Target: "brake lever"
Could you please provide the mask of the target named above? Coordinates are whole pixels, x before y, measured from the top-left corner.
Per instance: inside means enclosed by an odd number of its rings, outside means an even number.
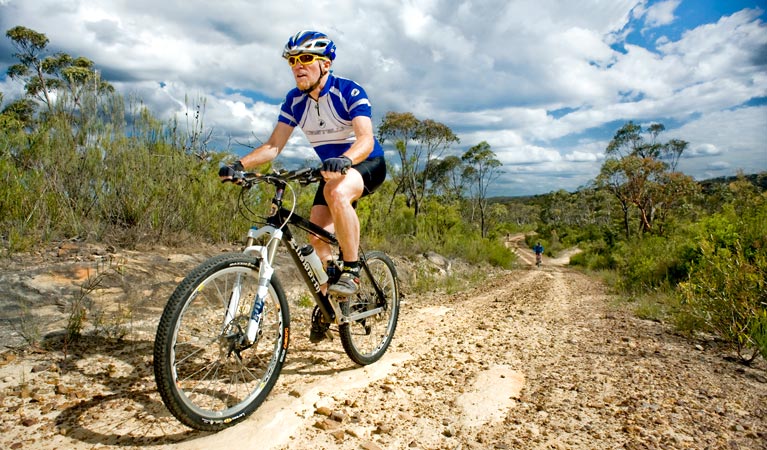
[[[320,168],[307,168],[302,170],[302,175],[305,175],[298,181],[301,185],[305,186],[321,180]]]
[[[233,183],[238,184],[242,184],[242,183],[245,179],[245,174],[247,174],[243,171],[235,171],[235,172],[231,179]]]

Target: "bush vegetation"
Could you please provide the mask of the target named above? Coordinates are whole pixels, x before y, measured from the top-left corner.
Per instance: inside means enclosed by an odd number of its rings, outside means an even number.
[[[766,356],[767,302],[767,194],[764,189],[767,173],[751,176],[740,175],[731,179],[691,185],[678,174],[671,172],[671,164],[662,163],[661,150],[653,151],[641,146],[643,136],[636,134],[630,141],[640,146],[604,164],[611,171],[609,177],[597,178],[594,185],[572,193],[554,193],[529,200],[543,207],[536,237],[528,237],[528,244],[540,240],[555,253],[558,247],[578,246],[584,251],[570,258],[572,265],[600,272],[623,297],[635,303],[637,313],[642,317],[674,323],[681,333],[709,333],[733,348],[744,362],[749,362],[759,355]],[[641,133],[641,129],[630,123],[616,134],[616,139],[625,139],[625,132]],[[646,163],[646,172],[636,168]],[[631,158],[625,167],[622,158]],[[669,191],[678,193],[672,200]],[[681,144],[673,141],[677,150]],[[667,208],[669,200],[675,204]]]
[[[767,178],[767,172],[749,179],[744,176],[720,183],[721,188],[699,193],[689,199],[690,203],[674,213],[673,224],[667,225],[662,233],[637,231],[626,238],[622,217],[597,225],[597,216],[589,226],[562,219],[554,220],[542,219],[535,236],[527,236],[528,245],[540,241],[555,253],[558,246],[566,247],[577,246],[584,251],[571,257],[571,265],[602,274],[617,293],[635,304],[637,314],[644,318],[671,322],[683,333],[709,333],[733,348],[744,362],[749,362],[759,355],[766,356],[767,278],[767,193],[760,186]],[[596,192],[585,189],[569,195],[573,212],[580,210],[583,196],[596,196]],[[630,214],[629,226],[641,227],[639,218]],[[614,211],[622,211],[617,202],[611,200]],[[540,197],[531,201],[542,202]]]

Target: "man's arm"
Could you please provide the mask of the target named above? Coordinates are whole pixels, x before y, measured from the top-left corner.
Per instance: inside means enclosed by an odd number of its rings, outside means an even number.
[[[240,160],[245,169],[253,168],[270,161],[277,157],[287,143],[289,138],[293,131],[293,127],[282,122],[278,122],[268,140],[260,146],[256,148]]]
[[[352,124],[356,140],[352,146],[343,155],[351,159],[353,164],[359,163],[367,159],[374,147],[374,138],[372,121],[369,117],[363,116],[358,116],[352,119]]]

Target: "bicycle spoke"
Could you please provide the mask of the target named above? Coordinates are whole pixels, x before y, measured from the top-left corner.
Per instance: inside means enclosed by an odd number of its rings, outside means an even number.
[[[344,315],[349,316],[375,310],[380,308],[381,310],[363,318],[354,320],[340,326],[339,331],[344,349],[351,359],[360,364],[369,364],[379,359],[384,353],[390,344],[396,325],[399,307],[399,302],[396,277],[393,264],[382,252],[371,252],[366,261],[367,269],[361,272],[361,285],[360,292],[348,302],[341,307],[345,309]]]
[[[196,270],[200,273],[188,283],[183,282],[171,298],[158,328],[158,338],[155,344],[155,375],[164,401],[173,414],[185,424],[200,429],[218,429],[231,423],[226,417],[239,419],[253,411],[264,399],[274,384],[284,361],[283,331],[288,325],[284,296],[279,285],[270,287],[260,319],[261,326],[254,342],[247,342],[244,334],[250,319],[250,312],[258,284],[258,269],[252,265],[253,260],[238,254],[226,254],[213,258]],[[240,296],[237,311],[229,311],[235,316],[227,315],[229,298],[236,289]],[[173,403],[164,400],[174,398]]]

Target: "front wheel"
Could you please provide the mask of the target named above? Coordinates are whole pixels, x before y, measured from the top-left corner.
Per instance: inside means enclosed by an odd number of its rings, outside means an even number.
[[[218,431],[246,418],[262,403],[274,385],[281,371],[287,350],[289,333],[289,312],[282,287],[274,275],[268,288],[261,315],[260,326],[254,342],[247,342],[245,334],[252,310],[258,284],[259,260],[240,253],[229,253],[208,259],[190,273],[173,292],[161,316],[154,344],[154,373],[157,387],[167,408],[179,421],[192,428],[207,431]],[[237,311],[228,307],[233,298],[239,298]]]
[[[340,324],[339,331],[341,341],[346,354],[356,363],[362,365],[372,364],[381,358],[389,346],[393,337],[397,323],[400,305],[398,280],[394,264],[388,256],[381,252],[375,251],[366,254],[365,259],[367,268],[363,267],[360,273],[360,290],[357,294],[340,303],[342,311],[345,316],[380,309],[380,311],[367,317]],[[376,284],[381,292],[376,290]]]

